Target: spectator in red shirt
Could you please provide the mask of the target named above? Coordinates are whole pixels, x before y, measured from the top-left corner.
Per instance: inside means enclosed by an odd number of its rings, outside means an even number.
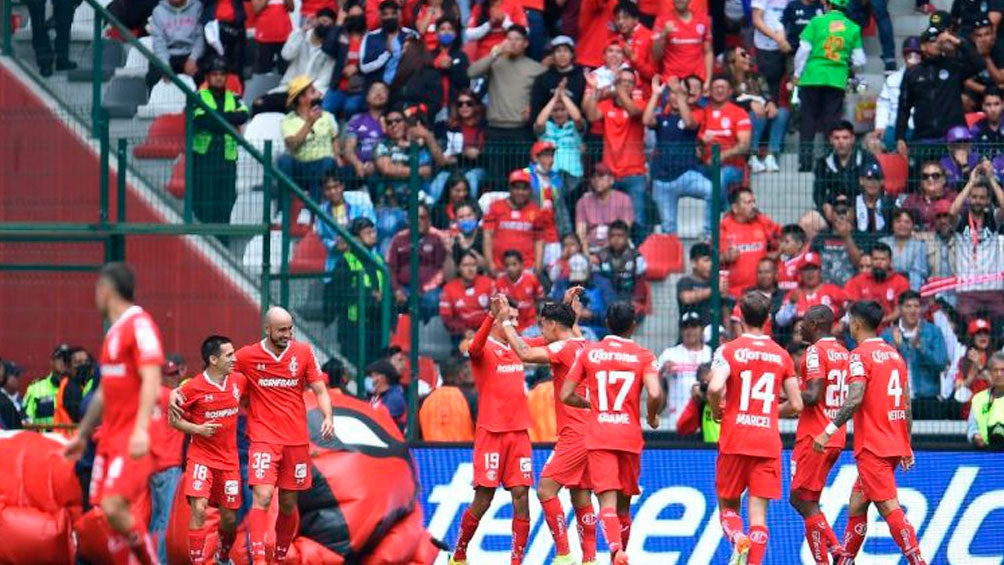
[[[292,30],[292,24],[289,14],[294,8],[294,0],[251,0],[252,9],[255,15],[255,41],[257,45],[257,55],[254,70],[256,74],[262,74],[270,72],[275,68],[279,74],[285,73],[287,65],[285,60],[281,55],[281,50]]]
[[[711,81],[710,97],[708,106],[702,109],[694,109],[695,120],[701,125],[697,136],[704,145],[704,155],[705,163],[710,163],[712,146],[716,144],[720,146],[721,171],[720,176],[722,190],[727,191],[731,185],[742,182],[745,175],[746,161],[746,154],[750,146],[752,125],[749,115],[743,108],[732,102],[733,89],[727,76],[715,75]]]
[[[757,264],[764,257],[768,256],[780,233],[780,227],[768,217],[757,210],[756,201],[751,189],[744,187],[734,193],[730,211],[722,220],[720,226],[720,250],[723,270],[727,269],[729,273],[729,294],[737,298],[749,287],[756,284]]]
[[[542,210],[531,198],[531,181],[529,173],[524,169],[516,169],[509,174],[509,198],[494,201],[485,214],[483,220],[484,253],[491,261],[491,273],[498,274],[503,268],[503,258],[506,251],[511,250],[519,251],[526,268],[531,268],[542,273],[544,236],[554,218],[546,211]]]
[[[417,251],[419,255],[419,273],[418,290],[420,294],[420,316],[423,322],[427,321],[438,313],[441,289],[444,279],[444,266],[447,255],[443,234],[432,228],[429,209],[425,204],[420,204],[418,211],[419,242]],[[400,307],[407,308],[408,293],[413,290],[413,283],[410,279],[410,255],[412,251],[410,230],[406,228],[392,238],[388,251],[387,262],[391,275],[391,281],[395,299]]]
[[[493,47],[505,41],[507,30],[513,25],[519,25],[527,29],[527,19],[518,0],[482,0],[471,7],[470,17],[464,35],[467,42],[475,42],[475,48],[473,60],[481,59],[490,53]]]
[[[799,272],[799,287],[789,291],[781,307],[775,317],[778,326],[787,327],[797,320],[801,319],[811,306],[822,305],[829,306],[833,310],[835,319],[839,319],[842,314],[847,298],[843,290],[835,285],[822,282],[822,260],[818,253],[812,252],[805,254]]]
[[[638,211],[633,223],[633,241],[639,245],[648,235],[649,224],[644,211],[648,210],[647,201],[647,165],[644,147],[645,126],[643,120],[643,111],[647,103],[642,91],[636,84],[637,77],[633,69],[620,69],[617,75],[612,98],[599,100],[595,89],[591,89],[584,102],[585,114],[590,121],[603,123],[603,162],[612,172],[615,178],[614,187],[630,196],[633,208]]]
[[[536,311],[537,303],[544,298],[544,289],[538,278],[531,272],[524,268],[524,259],[519,251],[509,250],[504,253],[504,272],[496,278],[494,286],[496,292],[516,301],[518,313],[518,325],[517,330],[521,333],[536,325]]]
[[[439,305],[439,313],[441,320],[453,339],[454,345],[458,345],[467,332],[477,331],[487,314],[489,300],[493,292],[494,284],[492,280],[478,272],[479,258],[472,252],[468,251],[463,254],[458,264],[458,276],[443,287]]]
[[[581,0],[578,23],[579,23],[578,43],[576,53],[579,64],[588,67],[598,67],[603,65],[603,53],[613,35],[613,28],[614,10],[619,0]]]
[[[695,12],[690,9],[690,0],[672,0],[672,9],[668,10],[664,8],[655,21],[652,51],[653,58],[660,66],[663,77],[667,80],[671,77],[683,78],[693,74],[701,78],[705,92],[709,92],[714,61],[710,20],[707,14]]]
[[[638,5],[632,2],[620,2],[614,10],[614,21],[618,38],[623,45],[626,59],[630,66],[638,72],[643,86],[648,84],[657,71],[656,65],[652,58],[652,50],[653,36],[652,31],[641,24],[639,20],[640,14]]]
[[[871,259],[871,268],[869,272],[864,270],[847,282],[845,288],[848,299],[855,301],[869,300],[878,302],[882,306],[884,314],[883,321],[883,327],[888,323],[898,320],[899,316],[898,296],[911,288],[908,279],[899,273],[891,270],[892,258],[891,249],[885,243],[877,242],[872,247],[870,255]]]
[[[630,198],[621,192],[612,190],[614,182],[613,174],[608,166],[600,162],[594,168],[591,180],[591,191],[580,198],[576,205],[576,232],[580,240],[586,244],[590,252],[596,252],[607,243],[608,225],[619,218],[630,225],[634,222],[634,208]]]
[[[778,287],[785,291],[791,290],[798,287],[799,269],[809,248],[806,233],[798,224],[788,224],[782,228],[778,251],[779,255],[777,263],[778,269]]]

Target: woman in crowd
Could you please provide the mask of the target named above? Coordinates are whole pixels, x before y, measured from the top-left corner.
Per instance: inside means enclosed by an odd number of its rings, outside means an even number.
[[[446,189],[431,211],[431,220],[434,227],[441,230],[454,230],[458,227],[456,213],[459,206],[463,204],[473,204],[473,200],[468,182],[464,177],[457,175],[452,175],[446,183]]]
[[[733,47],[725,51],[726,71],[733,89],[736,103],[748,111],[753,125],[751,144],[752,155],[749,161],[751,173],[770,172],[778,172],[780,168],[777,161],[787,128],[789,113],[788,108],[780,108],[777,101],[772,99],[766,80],[753,71],[750,53],[744,47]],[[758,156],[764,135],[768,131],[767,152],[763,160]]]
[[[433,196],[441,193],[445,184],[450,177],[456,174],[462,174],[467,180],[472,196],[477,197],[480,183],[485,175],[482,159],[485,137],[484,107],[470,89],[460,90],[450,106],[449,118],[446,124],[444,151],[449,169],[440,172],[434,181],[431,189]]]
[[[901,208],[895,210],[892,215],[892,235],[879,239],[888,245],[892,251],[893,270],[903,273],[908,277],[911,289],[918,292],[930,274],[930,270],[927,257],[927,245],[914,234],[915,221],[913,214],[910,210]]]
[[[480,227],[478,209],[473,202],[460,203],[455,208],[455,221],[456,229],[450,231],[449,252],[454,264],[459,265],[464,254],[472,253],[478,260],[478,270],[485,271],[488,267],[488,263],[483,253],[483,233]]]
[[[902,207],[912,211],[922,231],[935,231],[938,202],[945,201],[949,207],[958,194],[948,186],[945,170],[938,161],[926,161],[921,166],[921,177],[919,191],[911,194],[903,202]]]

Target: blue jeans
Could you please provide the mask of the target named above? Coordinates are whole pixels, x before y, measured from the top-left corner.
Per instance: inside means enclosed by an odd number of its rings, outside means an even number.
[[[347,119],[363,110],[365,106],[365,97],[363,93],[353,94],[349,94],[339,90],[333,85],[328,90],[324,97],[322,104],[323,109],[329,112],[337,117],[340,116]]]
[[[528,24],[529,44],[527,55],[536,61],[540,61],[543,57],[546,38],[545,33],[545,24],[542,12],[534,9],[524,9]]]
[[[614,183],[614,188],[626,193],[630,196],[635,213],[634,222],[632,229],[632,239],[636,244],[640,244],[647,236],[649,232],[648,218],[646,213],[648,209],[646,199],[647,184],[645,175],[634,175],[617,178]]]
[[[432,318],[438,316],[439,308],[439,304],[441,293],[441,286],[427,292],[423,292],[419,294],[419,313],[422,323],[426,323]],[[410,288],[404,287],[403,289],[406,294],[410,294]]]
[[[182,467],[172,467],[154,474],[150,477],[151,497],[151,514],[149,532],[156,544],[160,563],[167,563],[165,536],[170,519],[172,504],[182,472]]]
[[[729,194],[730,186],[734,184],[741,184],[744,177],[743,170],[737,167],[728,165],[721,165],[720,172],[720,183],[723,194]],[[723,198],[723,208],[729,204]]]
[[[875,18],[878,30],[881,47],[883,62],[896,62],[896,53],[894,33],[892,20],[888,8],[888,0],[870,0],[870,12]],[[868,25],[869,11],[862,4],[861,0],[851,0],[848,15],[863,28]]]
[[[684,196],[704,200],[706,204],[706,220],[703,231],[706,235],[710,233],[712,206],[711,200],[713,188],[712,182],[705,176],[696,170],[690,170],[671,181],[653,180],[653,197],[660,214],[663,232],[669,234],[677,234],[678,202],[679,198]]]
[[[333,158],[327,157],[313,161],[298,161],[289,154],[285,153],[278,158],[277,167],[294,181],[300,188],[309,193],[315,202],[321,202],[321,179],[326,172],[335,170],[337,166]]]
[[[750,116],[752,124],[751,151],[754,155],[761,144],[763,135],[769,125],[768,154],[776,154],[780,153],[786,132],[790,116],[790,111],[786,108],[778,108],[778,113],[776,117],[772,119],[756,117],[751,111]]]
[[[445,189],[448,180],[460,171],[449,171],[445,170],[438,173],[434,178],[429,185],[428,193],[434,202],[438,202]],[[474,168],[463,172],[463,175],[470,187],[470,193],[473,197],[479,194],[478,190],[480,183],[484,178],[486,174],[484,168]]]

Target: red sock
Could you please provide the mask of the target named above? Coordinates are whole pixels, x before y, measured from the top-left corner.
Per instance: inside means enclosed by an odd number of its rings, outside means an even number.
[[[565,515],[558,497],[553,497],[541,502],[546,522],[550,530],[555,543],[556,555],[563,556],[570,553],[567,535],[567,527]]]
[[[159,563],[153,541],[147,532],[145,527],[137,521],[134,521],[133,529],[124,537],[131,553],[141,565],[156,565]]]
[[[918,545],[914,528],[907,519],[902,508],[896,508],[885,517],[892,536],[910,565],[923,565],[924,561],[920,554],[920,549]]]
[[[230,553],[236,538],[236,530],[227,532],[221,529],[218,531],[219,539],[218,555],[222,557],[224,560],[229,558]]]
[[[720,513],[720,521],[722,530],[730,544],[734,543],[734,539],[737,534],[744,534],[744,525],[742,519],[734,510],[728,509],[722,509]]]
[[[748,565],[761,565],[763,561],[767,548],[769,533],[766,526],[754,525],[750,527],[749,538],[751,543],[747,561]]]
[[[867,530],[867,515],[850,515],[844,532],[843,545],[845,553],[852,557],[856,557],[864,541]]]
[[[621,525],[616,512],[615,508],[601,508],[600,515],[600,521],[609,550],[612,554],[624,549],[620,538],[620,533]]]
[[[284,514],[280,511],[277,516],[276,523],[275,560],[278,563],[282,563],[295,536],[298,526],[298,512],[294,509],[293,513]]]
[[[513,537],[511,555],[511,565],[518,565],[522,563],[523,555],[526,547],[529,534],[530,524],[529,519],[526,518],[512,517],[512,533]]]
[[[454,550],[454,559],[461,561],[466,560],[466,552],[467,546],[474,534],[478,526],[480,519],[476,517],[468,509],[463,512],[460,528],[460,534]]]
[[[618,518],[620,525],[620,533],[622,546],[626,550],[629,544],[632,520],[629,512],[627,513],[618,513]]]
[[[577,530],[580,538],[580,543],[583,555],[582,560],[584,564],[596,560],[596,517],[594,509],[591,503],[587,506],[579,507],[575,508]]]
[[[268,521],[267,510],[258,508],[252,507],[248,513],[247,518],[251,550],[252,560],[258,559],[263,561],[266,557],[266,532],[268,528]]]
[[[188,532],[188,541],[190,558],[193,565],[201,565],[204,561],[205,557],[204,553],[206,533],[204,528],[196,529],[190,528]]]
[[[823,531],[826,544],[828,550],[832,551],[841,547],[840,542],[831,526],[828,522],[824,514],[820,513],[817,515],[820,517],[822,524],[825,528]]]
[[[822,513],[818,513],[805,519],[805,537],[807,542],[813,559],[816,564],[828,565],[829,561],[826,549],[828,541],[824,530],[826,526],[825,518]]]

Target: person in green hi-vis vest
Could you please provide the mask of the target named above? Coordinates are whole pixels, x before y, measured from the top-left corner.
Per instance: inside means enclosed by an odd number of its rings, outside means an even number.
[[[200,106],[196,106],[193,113],[194,134],[192,140],[193,167],[192,208],[195,218],[204,223],[229,223],[232,209],[236,199],[236,170],[238,151],[236,139],[225,131],[222,125]],[[236,94],[226,88],[227,76],[226,63],[222,58],[213,57],[206,64],[206,87],[199,91],[200,98],[209,108],[218,113],[234,128],[238,128],[249,120],[248,109]]]
[[[830,0],[830,8],[826,13],[813,17],[802,32],[798,49],[796,53],[793,81],[798,87],[798,96],[800,103],[800,172],[812,172],[813,141],[817,132],[825,132],[842,118],[845,92],[851,66],[862,67],[866,61],[862,45],[860,26],[845,16],[849,0]]]
[[[351,248],[345,251],[332,274],[332,279],[325,287],[326,296],[325,303],[336,310],[325,315],[337,318],[337,333],[341,352],[350,363],[359,364],[359,339],[358,335],[361,317],[365,317],[365,360],[357,369],[362,370],[380,356],[380,326],[382,293],[388,291],[388,282],[378,265],[384,265],[384,259],[376,248],[377,236],[374,222],[365,216],[352,220],[349,231],[369,252],[376,265],[366,262]],[[366,298],[361,308],[359,303],[360,285]]]
[[[989,362],[990,382],[989,388],[979,392],[972,397],[967,429],[967,438],[978,449],[1004,450],[1004,397],[1004,352],[998,352],[993,354]]]

